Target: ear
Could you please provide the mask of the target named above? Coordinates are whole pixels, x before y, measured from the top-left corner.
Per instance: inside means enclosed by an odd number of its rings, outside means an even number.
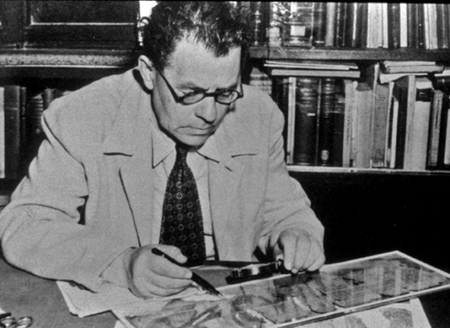
[[[155,68],[153,64],[147,56],[141,55],[138,60],[138,68],[145,86],[148,90],[152,90],[154,85],[155,72]]]

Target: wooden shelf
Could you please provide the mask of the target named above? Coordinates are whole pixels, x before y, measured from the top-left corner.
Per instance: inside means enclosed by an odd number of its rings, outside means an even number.
[[[394,169],[360,168],[331,167],[310,166],[288,165],[288,172],[305,173],[318,173],[343,174],[347,173],[358,174],[386,175],[406,175],[411,176],[415,175],[426,176],[450,176],[450,171],[440,170],[409,171],[401,169]]]
[[[103,76],[122,72],[134,65],[138,56],[138,52],[129,50],[80,49],[0,49],[0,78],[14,78],[16,77],[25,78],[97,78]]]
[[[259,47],[250,47],[250,57],[256,59],[298,60],[315,60],[358,61],[371,61],[394,60],[419,60],[423,61],[426,60],[442,62],[450,62],[450,50],[446,49],[430,50],[405,48],[393,49],[369,49],[329,48],[311,48],[289,47],[272,47],[263,46]]]

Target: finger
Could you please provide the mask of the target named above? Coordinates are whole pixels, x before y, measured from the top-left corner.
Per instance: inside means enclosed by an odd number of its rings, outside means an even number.
[[[305,265],[311,250],[311,241],[308,235],[303,234],[297,237],[296,244],[294,262],[293,264],[292,271],[294,274],[297,273],[305,268]]]
[[[311,268],[312,266],[316,267],[319,262],[320,264],[320,261],[318,261],[319,258],[324,259],[323,252],[323,250],[321,246],[314,238],[310,238],[311,242],[311,245],[310,250],[304,265],[304,269],[306,269],[312,271]]]
[[[295,255],[296,243],[297,237],[294,235],[290,233],[283,233],[282,235],[281,233],[279,240],[280,248],[283,252],[284,264],[285,269],[289,271],[292,269],[294,261]]]
[[[156,273],[153,274],[148,276],[147,280],[150,284],[160,288],[169,289],[183,289],[187,287],[193,283],[190,279],[179,278],[175,278],[167,275],[160,275]]]
[[[168,259],[163,257],[157,256],[153,256],[152,263],[150,270],[155,274],[159,276],[166,277],[173,279],[189,280],[192,276],[192,272],[188,269],[180,266]]]
[[[157,246],[157,248],[161,250],[163,253],[167,255],[173,259],[177,262],[181,264],[182,264],[186,263],[187,259],[187,257],[183,255],[180,249],[175,246],[162,244]]]
[[[319,269],[325,262],[325,256],[322,252],[308,269],[307,267],[308,272],[309,271],[315,271]]]

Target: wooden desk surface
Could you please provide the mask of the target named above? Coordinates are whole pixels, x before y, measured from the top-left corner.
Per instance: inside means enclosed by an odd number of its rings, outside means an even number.
[[[6,263],[3,258],[0,258],[0,308],[12,314],[16,319],[23,316],[30,316],[35,320],[31,328],[113,328],[117,320],[112,313],[105,313],[89,317],[81,318],[71,314],[67,306],[59,289],[54,281],[43,279],[35,276],[13,267]]]

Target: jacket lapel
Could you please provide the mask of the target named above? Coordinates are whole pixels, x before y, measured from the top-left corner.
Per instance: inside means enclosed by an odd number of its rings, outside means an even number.
[[[135,88],[131,88],[124,98],[111,133],[107,138],[103,146],[104,153],[111,156],[116,156],[121,182],[132,212],[140,246],[148,244],[151,239],[151,226],[150,222],[153,211],[153,182],[151,141],[150,119],[149,112],[151,109],[150,104],[149,95],[136,88],[141,88],[137,85]]]
[[[234,203],[238,194],[237,190],[245,170],[244,165],[239,162],[238,157],[257,154],[259,145],[256,140],[259,140],[255,131],[249,131],[243,120],[235,120],[232,111],[212,138],[216,148],[217,160],[213,160],[209,161],[209,175],[210,193],[211,213],[215,238],[219,251],[226,252],[220,254],[221,258],[227,258],[227,248],[223,241],[225,234],[230,233],[227,229],[228,220],[230,220],[231,210],[235,208]],[[207,142],[206,146],[212,145]]]

